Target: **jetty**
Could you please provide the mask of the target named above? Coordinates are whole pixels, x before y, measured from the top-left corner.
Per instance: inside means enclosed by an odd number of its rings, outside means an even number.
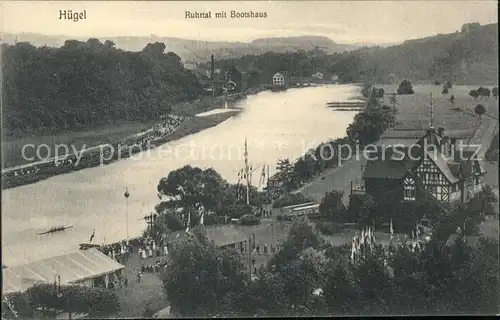
[[[332,108],[352,109],[362,109],[365,107],[366,103],[367,102],[361,101],[351,101],[347,102],[327,102],[327,107]]]

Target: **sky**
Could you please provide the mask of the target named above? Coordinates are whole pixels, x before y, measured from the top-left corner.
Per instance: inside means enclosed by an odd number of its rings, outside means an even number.
[[[148,36],[152,35],[212,41],[238,41],[247,42],[258,38],[312,35],[326,36],[339,43],[395,43],[442,33],[451,33],[459,30],[464,23],[475,22],[486,24],[498,22],[497,2],[489,0],[467,1],[456,0],[452,1],[403,1],[250,1],[153,1],[77,1],[70,2],[62,1],[1,1],[0,31],[12,33],[35,33],[84,37]],[[215,12],[232,10],[239,12],[267,12],[267,18],[255,19],[217,19],[213,17]],[[87,19],[76,22],[65,20],[59,20],[59,10],[86,11]],[[205,12],[212,11],[212,19],[185,19],[185,11],[196,12]]]

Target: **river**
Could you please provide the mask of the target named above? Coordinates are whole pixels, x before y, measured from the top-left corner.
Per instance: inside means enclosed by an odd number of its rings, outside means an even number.
[[[204,168],[212,167],[230,182],[236,183],[237,173],[244,165],[243,155],[245,136],[248,140],[249,162],[255,167],[266,164],[270,166],[271,176],[275,171],[275,164],[279,158],[297,158],[323,141],[343,136],[348,125],[353,119],[355,112],[334,111],[326,107],[326,101],[344,101],[358,94],[360,88],[350,85],[332,85],[328,86],[293,89],[284,92],[263,92],[249,97],[236,106],[244,109],[241,113],[214,127],[169,143],[163,146],[108,165],[83,170],[57,176],[32,184],[2,191],[2,262],[8,267],[75,251],[80,243],[87,241],[95,228],[94,243],[113,242],[126,238],[127,212],[130,237],[139,236],[145,228],[145,221],[139,219],[150,212],[158,201],[156,189],[159,180],[170,172],[187,164]],[[50,235],[37,235],[56,225],[73,225],[73,229]],[[257,169],[253,176],[253,184],[257,186],[261,170]],[[130,194],[127,205],[123,194],[127,187]]]

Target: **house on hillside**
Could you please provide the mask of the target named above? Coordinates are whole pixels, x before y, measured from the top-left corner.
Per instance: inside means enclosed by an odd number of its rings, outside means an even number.
[[[286,87],[288,84],[288,76],[287,72],[283,71],[282,72],[278,72],[273,75],[272,80],[272,85],[276,87]]]
[[[324,74],[323,73],[318,71],[319,72],[314,73],[312,76],[314,79],[323,80],[324,76]]]
[[[432,126],[428,129],[423,131],[416,130],[410,131],[392,131],[384,134],[378,144],[377,150],[370,155],[363,172],[364,188],[366,192],[376,197],[391,197],[393,201],[410,202],[430,196],[446,207],[453,207],[457,204],[467,202],[476,194],[482,190],[482,185],[486,171],[480,160],[475,157],[474,150],[463,144],[466,137],[472,134],[458,131],[447,133],[442,128],[435,130]]]
[[[247,87],[248,89],[248,75],[246,70],[239,66],[234,66],[230,68],[225,72],[225,80],[227,84],[230,81],[236,84],[235,85],[234,91],[237,92],[243,92]]]

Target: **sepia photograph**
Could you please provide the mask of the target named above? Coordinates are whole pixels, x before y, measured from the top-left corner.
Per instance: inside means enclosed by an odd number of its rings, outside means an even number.
[[[499,202],[498,2],[493,0],[419,1],[296,1],[0,1],[1,171],[1,205],[2,319],[132,319],[272,317],[500,315]]]

